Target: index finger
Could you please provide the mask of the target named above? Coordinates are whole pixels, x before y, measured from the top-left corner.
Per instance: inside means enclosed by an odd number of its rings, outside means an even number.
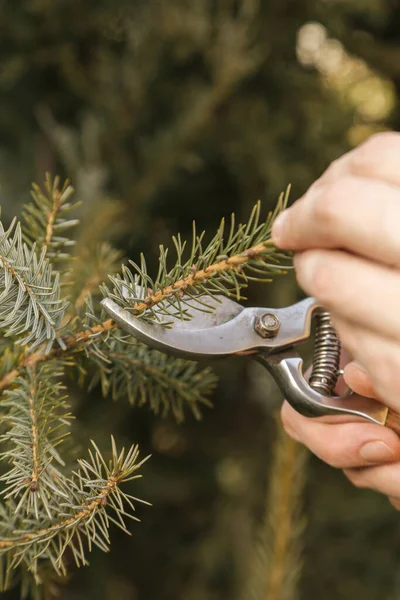
[[[328,168],[318,180],[314,183],[312,187],[316,187],[337,181],[340,177],[351,175],[379,180],[396,186],[400,186],[400,172],[399,168],[400,142],[400,133],[396,132],[384,132],[372,136],[365,142],[349,152],[332,162]]]
[[[303,197],[277,219],[272,230],[272,237],[279,247],[297,250],[316,248],[342,248],[390,266],[400,264],[400,238],[398,230],[400,219],[400,172],[397,168],[392,171],[393,161],[383,154],[375,156],[375,171],[372,167],[372,161],[364,161],[370,168],[364,175],[360,167],[363,163],[361,159],[371,153],[361,147],[332,165],[319,181],[314,184]],[[396,143],[386,144],[387,148],[395,147],[398,158],[400,154],[400,135],[395,136]],[[376,147],[374,143],[366,148]]]
[[[327,423],[305,417],[297,412],[285,401],[282,407],[281,416],[284,428],[289,435],[309,448],[315,455],[328,464],[336,468],[346,468],[363,467],[375,463],[381,463],[399,461],[400,457],[400,439],[395,432],[383,426],[367,422],[363,423],[349,421],[345,422],[341,421]]]

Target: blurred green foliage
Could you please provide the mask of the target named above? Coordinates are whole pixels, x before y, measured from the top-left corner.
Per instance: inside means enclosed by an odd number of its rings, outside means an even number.
[[[77,189],[87,233],[79,243],[90,247],[98,241],[111,241],[133,260],[141,250],[155,263],[159,243],[168,244],[172,232],[189,236],[192,219],[212,233],[221,217],[233,211],[243,219],[259,196],[266,212],[290,181],[295,200],[332,160],[376,131],[400,128],[400,7],[395,0],[92,0],[21,0],[17,3],[0,0],[0,170],[1,202],[6,220],[26,196],[32,179],[42,182],[46,170],[70,177]],[[216,365],[221,381],[214,398],[215,410],[205,410],[203,421],[177,425],[171,420],[155,419],[144,410],[102,400],[99,393],[73,399],[82,445],[92,436],[101,441],[112,429],[117,438],[140,442],[144,454],[151,452],[140,494],[155,505],[141,511],[142,524],[132,529],[132,540],[114,530],[112,553],[93,553],[91,567],[76,573],[63,590],[64,598],[111,600],[239,600],[247,583],[254,540],[261,526],[275,429],[272,414],[279,402],[273,385],[260,369],[240,359]],[[383,497],[353,489],[341,474],[311,458],[304,502],[308,523],[305,533],[299,598],[394,600],[400,590],[396,578],[400,533],[398,516]],[[292,276],[278,282],[249,290],[250,302],[277,305],[291,302],[299,295]]]

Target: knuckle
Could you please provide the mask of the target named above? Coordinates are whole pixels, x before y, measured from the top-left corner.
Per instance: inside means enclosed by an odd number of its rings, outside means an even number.
[[[338,442],[331,441],[330,445],[324,448],[322,459],[331,467],[339,469],[351,463],[351,455],[343,451],[342,445]]]
[[[323,457],[321,457],[323,461],[333,468],[339,469],[343,467],[343,460],[341,460],[341,457],[337,455],[335,451],[331,450],[326,450]]]
[[[333,224],[335,224],[340,216],[340,210],[338,200],[339,196],[337,192],[339,186],[337,181],[327,187],[322,194],[319,195],[315,202],[314,209],[314,217],[317,222],[326,229]]]
[[[400,353],[388,354],[384,357],[380,356],[376,357],[377,361],[376,366],[376,377],[386,384],[384,386],[391,390],[393,394],[398,395],[400,392]]]
[[[314,294],[323,305],[330,305],[334,298],[337,287],[334,280],[335,276],[335,272],[330,262],[322,260],[315,270],[313,285]]]
[[[372,136],[355,150],[351,160],[351,169],[354,174],[361,175],[372,176],[380,173],[381,166],[385,161],[385,156],[393,152],[399,152],[400,148],[400,134],[393,132],[382,132]]]
[[[335,180],[337,176],[341,171],[341,169],[343,162],[343,156],[332,161],[320,178],[316,181],[315,185],[319,186]]]
[[[322,229],[328,234],[332,229],[332,233],[337,233],[337,229],[341,226],[344,219],[348,211],[348,205],[354,192],[354,186],[356,182],[355,178],[351,176],[343,176],[335,180],[325,187],[324,191],[317,196],[314,207],[314,218]]]
[[[358,330],[346,322],[336,321],[334,325],[340,340],[342,344],[346,349],[348,351],[353,354],[358,352],[357,351],[360,347],[360,334]]]

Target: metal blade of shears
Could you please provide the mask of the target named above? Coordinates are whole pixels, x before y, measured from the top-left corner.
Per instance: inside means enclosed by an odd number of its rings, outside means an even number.
[[[294,305],[279,309],[253,308],[245,308],[230,299],[222,298],[213,313],[200,313],[190,321],[177,321],[174,327],[168,329],[160,325],[153,324],[132,315],[113,301],[107,297],[101,304],[108,313],[124,330],[146,344],[171,354],[195,360],[206,357],[220,357],[236,354],[245,354],[260,351],[267,352],[277,352],[307,339],[310,334],[312,312],[319,306],[315,299],[308,298]],[[282,325],[274,338],[266,339],[260,336],[255,329],[256,321],[267,313],[273,314]]]

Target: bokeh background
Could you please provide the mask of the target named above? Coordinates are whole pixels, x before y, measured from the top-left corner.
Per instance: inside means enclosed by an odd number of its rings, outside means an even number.
[[[330,162],[377,131],[400,128],[400,6],[394,0],[21,0],[0,0],[0,193],[3,221],[8,222],[28,196],[31,181],[43,182],[45,171],[70,177],[81,202],[82,242],[108,240],[134,260],[142,250],[155,268],[158,246],[179,231],[189,238],[192,220],[210,232],[233,210],[243,221],[259,197],[265,213],[273,206],[279,193],[291,182],[295,201]],[[394,600],[399,598],[400,518],[383,496],[352,488],[342,474],[309,457],[304,463],[305,488],[296,500],[302,513],[300,554],[292,563],[300,573],[296,592],[283,590],[274,599],[267,591],[247,593],[249,577],[268,577],[268,565],[259,559],[255,570],[255,548],[260,537],[268,550],[268,536],[260,536],[264,517],[276,512],[268,490],[271,483],[270,469],[277,432],[273,416],[281,400],[268,376],[257,366],[242,359],[215,365],[221,380],[213,399],[214,407],[197,423],[189,414],[183,426],[122,402],[112,403],[95,390],[90,397],[75,392],[76,435],[85,449],[89,436],[106,445],[111,431],[121,440],[140,442],[143,452],[153,455],[135,489],[155,506],[140,509],[141,524],[132,524],[132,538],[114,529],[112,553],[92,552],[90,567],[73,573],[60,596],[73,600],[286,600],[335,599]],[[249,289],[249,302],[274,306],[291,303],[301,296],[292,275]],[[17,598],[12,591],[3,598]]]

